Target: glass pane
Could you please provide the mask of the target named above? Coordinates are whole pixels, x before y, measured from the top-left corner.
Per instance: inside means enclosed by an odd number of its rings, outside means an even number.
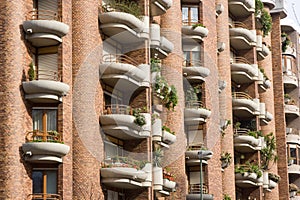
[[[192,54],[193,59],[191,60],[196,61],[200,61],[200,52],[198,51],[193,51]]]
[[[198,12],[198,8],[194,7],[192,7],[190,8],[191,12],[191,22],[198,22],[199,20],[198,15],[199,17]]]
[[[290,157],[292,158],[296,158],[296,148],[290,148]]]
[[[182,7],[182,21],[184,22],[188,22],[188,7]]]
[[[33,193],[43,193],[43,175],[42,171],[33,171],[32,173],[33,189]]]
[[[48,132],[50,130],[57,130],[57,110],[48,110],[47,113],[47,128]]]
[[[53,170],[49,171],[46,172],[47,176],[47,193],[50,194],[57,194],[57,171]]]
[[[42,131],[43,129],[42,122],[43,114],[43,110],[32,110],[33,127],[33,130],[38,130]]]
[[[105,155],[105,159],[109,159],[108,160],[116,156],[117,154],[118,156],[118,151],[117,146],[111,143],[109,143],[105,142],[104,145]]]
[[[288,71],[292,71],[292,63],[291,59],[287,58],[289,59],[286,59],[286,70]]]

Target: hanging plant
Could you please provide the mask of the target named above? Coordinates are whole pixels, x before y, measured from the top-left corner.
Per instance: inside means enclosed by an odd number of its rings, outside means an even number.
[[[160,98],[165,107],[169,110],[171,109],[174,110],[174,108],[178,103],[178,98],[177,91],[174,85],[169,86],[165,79],[163,77],[159,76],[157,76],[154,88],[155,91],[157,96]]]
[[[285,33],[283,33],[285,32],[281,33],[282,43],[281,41],[282,45],[282,52],[284,52],[288,49],[287,48],[291,43],[290,37]]]
[[[271,161],[276,162],[277,162],[278,158],[278,156],[276,154],[276,142],[275,137],[272,132],[267,135],[264,136],[264,138],[266,145],[261,151],[261,156],[262,168],[266,170],[269,169],[269,165]]]
[[[272,28],[272,18],[270,14],[269,14],[267,10],[263,9],[262,12],[261,16],[260,21],[262,25],[261,31],[262,29],[263,33],[263,36],[267,36],[271,30]]]

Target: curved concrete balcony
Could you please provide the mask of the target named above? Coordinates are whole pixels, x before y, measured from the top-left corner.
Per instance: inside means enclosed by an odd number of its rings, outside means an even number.
[[[257,81],[259,88],[259,92],[264,92],[271,87],[271,82],[260,70],[258,73],[258,81]]]
[[[294,58],[298,57],[297,56],[296,48],[289,46],[288,45],[286,51],[281,54],[291,56]]]
[[[70,147],[62,143],[62,142],[61,138],[59,134],[55,132],[55,134],[51,134],[51,131],[47,131],[49,132],[45,134],[43,132],[35,131],[31,131],[26,133],[26,143],[22,144],[22,150],[24,153],[25,157],[25,161],[33,163],[62,163],[62,157],[63,157],[69,152],[70,148]]]
[[[260,103],[260,112],[259,117],[261,125],[266,125],[273,119],[273,115],[266,110],[266,108],[265,103]]]
[[[105,114],[100,116],[100,121],[102,130],[107,134],[120,139],[124,140],[128,140],[145,138],[150,137],[151,127],[151,115],[148,113],[141,113],[145,118],[146,124],[142,126],[140,126],[134,122],[136,118],[132,115],[132,110],[129,106],[123,105],[110,105],[106,107],[106,112]]]
[[[62,97],[66,95],[70,88],[68,84],[59,81],[51,80],[34,80],[30,81],[22,82],[22,84],[25,94],[25,99],[35,103],[55,103],[60,102],[62,101]]]
[[[201,196],[201,191],[200,187],[201,188],[200,184],[190,184],[189,187],[189,191],[187,195],[186,196],[186,200],[202,200],[200,199],[207,200],[213,200],[214,198],[215,197],[211,194],[208,194],[208,189],[206,185],[203,185],[202,188],[202,199]]]
[[[262,0],[262,1],[264,5],[265,6],[269,7],[270,10],[272,10],[275,6],[276,5],[275,0]]]
[[[210,74],[210,70],[208,68],[202,67],[202,65],[200,61],[185,61],[185,64],[183,68],[183,74],[190,83],[197,83],[205,81],[205,78]]]
[[[246,26],[243,24],[239,22],[235,22],[234,25],[234,27],[229,29],[230,31],[230,45],[236,50],[241,50],[250,49],[256,46],[256,34],[255,30],[248,30]]]
[[[57,45],[62,42],[62,37],[67,34],[69,30],[69,26],[57,20],[59,20],[59,19],[56,13],[52,11],[48,10],[34,10],[29,13],[29,20],[23,22],[23,28],[26,33],[26,38],[30,43],[31,41],[32,45],[36,47],[51,46]]]
[[[168,55],[168,54],[172,52],[174,48],[174,44],[171,42],[166,38],[162,36],[161,37],[160,29],[160,25],[158,24],[152,23],[150,27],[150,39],[151,37],[150,43],[151,57],[154,57],[162,59],[166,58]]]
[[[235,176],[235,183],[238,187],[243,188],[248,188],[257,187],[261,186],[263,181],[262,179],[257,177],[257,174],[253,173],[245,172],[243,175],[239,173],[236,173]]]
[[[288,173],[290,174],[294,174],[298,176],[300,175],[300,165],[294,164],[290,164],[292,165],[288,165]]]
[[[262,36],[260,35],[255,36],[257,37],[257,42],[256,46],[257,56],[258,60],[262,60],[266,58],[270,53],[270,51],[266,44],[262,42]]]
[[[251,83],[258,79],[258,69],[257,65],[251,64],[244,58],[242,57],[236,57],[231,65],[231,76],[233,80],[237,83],[243,84],[246,83]]]
[[[294,118],[299,117],[299,107],[296,105],[291,105],[285,104],[285,109],[284,107],[285,115],[287,118]]]
[[[296,144],[300,145],[300,135],[294,134],[288,134],[286,137],[286,142],[289,143]]]
[[[151,16],[157,16],[165,14],[168,9],[172,6],[173,2],[172,0],[151,0],[151,5],[150,9],[151,13]]]
[[[252,99],[247,93],[241,92],[235,92],[234,94],[233,92],[232,104],[233,112],[235,116],[242,117],[252,117],[255,115],[259,115],[260,113],[260,108],[259,99]]]
[[[183,39],[188,38],[186,39],[194,40],[199,42],[203,41],[203,38],[206,37],[207,37],[208,33],[209,32],[207,28],[202,26],[198,26],[194,25],[195,26],[189,25],[183,25],[182,28]],[[182,23],[185,24],[185,22]]]
[[[228,4],[230,13],[232,14],[236,17],[245,17],[250,15],[255,12],[255,1],[253,0],[229,0]]]
[[[135,168],[127,167],[117,167],[105,168],[101,168],[101,182],[106,185],[109,186],[116,188],[127,189],[137,189],[141,187],[149,187],[151,186],[152,178],[152,167],[150,163],[147,163],[143,169],[139,170]]]
[[[202,107],[202,102],[186,102],[186,106],[184,112],[184,120],[186,124],[190,125],[194,125],[201,124],[205,123],[208,118],[210,117],[211,113],[211,111],[207,109]]]
[[[100,79],[106,84],[112,87],[121,91],[125,91],[129,89],[135,89],[141,87],[150,87],[150,66],[146,64],[142,64],[140,65],[130,58],[124,55],[107,55],[109,54],[103,56],[104,63],[100,64]]]
[[[288,71],[284,73],[283,76],[284,87],[286,88],[293,89],[297,87],[298,87],[298,80],[296,74],[295,74],[292,72]]]
[[[163,130],[162,133],[162,141],[168,145],[170,145],[176,142],[176,136],[173,134],[165,130]]]
[[[163,190],[170,192],[173,192],[177,190],[175,190],[176,184],[176,182],[166,179],[163,179]]]
[[[236,151],[243,153],[251,153],[256,151],[261,150],[261,149],[263,145],[264,141],[263,137],[259,138],[256,138],[252,136],[246,135],[238,135],[234,136],[234,147]]]
[[[99,16],[100,24],[100,28],[104,34],[122,44],[128,44],[145,41],[149,36],[148,29],[147,31],[148,28],[144,22],[133,15],[128,13],[115,11],[110,12],[100,13]]]
[[[203,164],[207,164],[207,162],[206,161],[212,158],[213,154],[213,152],[208,150],[187,150],[185,153],[186,161],[186,165],[189,166],[199,166],[200,162],[200,158],[199,156],[200,154],[202,159],[201,159]]]

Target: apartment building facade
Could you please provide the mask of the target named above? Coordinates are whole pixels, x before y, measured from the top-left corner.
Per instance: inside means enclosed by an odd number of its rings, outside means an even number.
[[[2,2],[0,11],[1,17],[1,63],[3,70],[0,74],[1,92],[0,159],[0,199],[105,199],[109,200],[130,199],[213,199],[217,200],[226,199],[297,199],[300,169],[299,154],[299,103],[298,58],[299,34],[294,26],[280,21],[287,16],[285,1],[273,0],[168,0],[110,1],[31,0],[21,1],[11,0]]]

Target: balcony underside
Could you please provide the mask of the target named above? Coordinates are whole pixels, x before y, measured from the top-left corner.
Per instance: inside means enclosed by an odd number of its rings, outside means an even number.
[[[254,13],[255,9],[255,5],[252,3],[255,1],[251,0],[230,0],[228,3],[230,13],[231,13],[236,17],[246,17]]]
[[[151,2],[151,6],[150,8],[151,12],[151,16],[157,16],[162,15],[167,12],[167,10],[171,7],[173,3],[172,0],[152,0]]]
[[[210,117],[211,113],[212,112],[204,108],[185,108],[184,115],[184,120],[187,125],[193,125],[202,124],[206,122],[206,119]]]
[[[234,147],[236,151],[243,153],[249,153],[254,152],[261,149],[260,142],[260,140],[255,138],[251,136],[243,135],[239,135],[234,137]]]
[[[182,31],[183,39],[191,39],[198,42],[202,42],[204,37],[207,37],[208,33],[208,29],[204,27],[199,26],[195,28],[194,28],[191,26],[182,26]]]
[[[201,198],[200,194],[187,194],[186,196],[186,200],[201,200]],[[202,194],[202,199],[205,200],[213,200],[214,198],[212,194]]]
[[[142,127],[139,126],[134,123],[135,119],[135,117],[131,115],[119,114],[111,114],[107,115],[101,115],[100,118],[101,127],[103,131],[107,134],[123,140],[128,140],[146,138],[150,136],[150,126],[146,126],[146,125]],[[150,114],[146,114],[149,115],[148,119],[149,118],[150,119]]]
[[[254,48],[252,47],[256,46],[256,35],[251,31],[247,29],[243,28],[230,28],[230,45],[236,50],[244,50]]]
[[[271,11],[275,6],[276,5],[275,0],[262,0],[262,1],[264,5],[264,6],[268,6]]]
[[[231,76],[233,81],[234,79],[234,82],[242,84],[249,83],[250,83],[254,82],[257,78],[257,69],[255,68],[251,65],[243,63],[232,63],[231,66]]]
[[[257,103],[250,99],[237,99],[233,98],[232,100],[232,104],[233,114],[236,116],[243,118],[247,118],[252,117],[259,114],[259,109]]]
[[[200,83],[204,81],[206,77],[210,74],[210,70],[204,67],[198,66],[194,66],[192,67],[183,67],[183,74],[190,83]]]
[[[269,122],[272,121],[273,117],[274,116],[270,113],[266,111],[264,115],[263,116],[259,116],[260,120],[260,123],[263,125],[268,125]]]
[[[130,64],[113,62],[111,63],[100,64],[100,78],[103,82],[112,87],[121,91],[130,90],[135,90],[140,87],[149,87],[150,85],[150,66],[145,64],[138,67],[136,67]]]
[[[33,46],[37,47],[50,46],[57,45],[62,42],[62,37],[67,34],[69,30],[69,26],[61,22],[60,22],[53,20],[30,20],[28,21],[24,21],[23,24],[23,28],[26,33],[26,39],[31,42]]]
[[[62,98],[61,97],[66,95],[69,90],[70,86],[62,82],[57,81],[43,80],[35,80],[33,81],[23,82],[22,85],[25,92],[25,98],[33,102],[38,103],[54,103],[61,102]]]
[[[149,35],[148,33],[144,31],[144,26],[145,26],[143,22],[134,16],[130,14],[122,12],[109,12],[105,13],[101,13],[99,16],[100,22],[101,22],[100,27],[102,31],[105,35],[110,36],[110,38],[117,41],[122,44],[128,44],[140,42],[145,41]]]
[[[64,144],[59,143],[43,142],[27,142],[29,143],[25,143],[22,145],[22,149],[25,155],[25,159],[27,162],[36,163],[55,163],[57,162],[62,163],[62,157],[66,155],[69,151],[70,147]]]
[[[244,188],[249,188],[258,187],[263,184],[262,183],[261,180],[257,179],[257,175],[253,173],[247,173],[246,171],[245,175],[239,174],[240,173],[235,174],[235,183],[237,187]]]
[[[266,58],[270,53],[270,52],[269,48],[265,45],[263,43],[261,50],[258,50],[257,48],[257,56],[258,60],[262,60]]]
[[[168,55],[168,54],[172,52],[174,48],[174,44],[166,38],[162,36],[161,35],[159,42],[151,42],[150,47],[151,53],[151,57],[156,57],[162,59],[166,58]]]
[[[296,76],[292,75],[288,76],[290,75],[285,75],[285,73],[283,77],[284,87],[288,89],[293,89],[298,87],[298,80]]]

